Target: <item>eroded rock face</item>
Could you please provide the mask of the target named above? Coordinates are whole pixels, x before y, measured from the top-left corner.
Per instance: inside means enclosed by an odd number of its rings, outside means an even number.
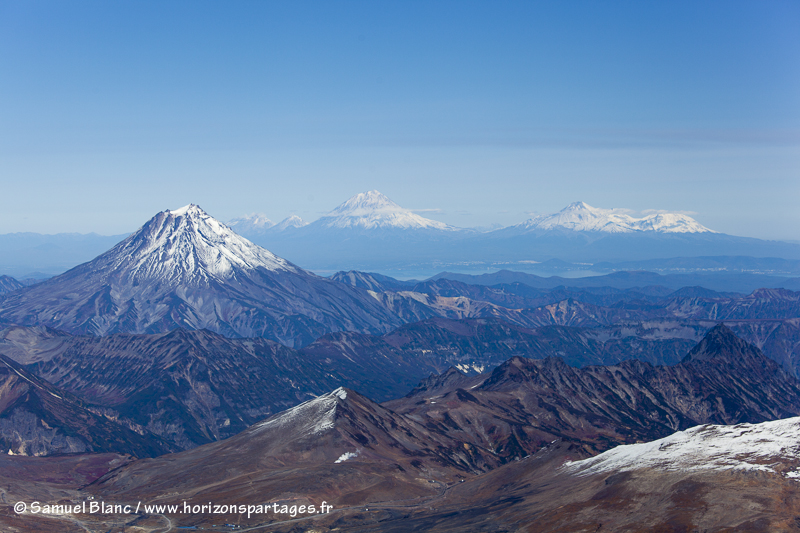
[[[18,408],[11,411],[10,415],[0,418],[0,438],[9,453],[15,455],[38,456],[68,453],[81,453],[89,451],[87,444],[81,437],[67,435],[59,428],[50,427],[42,418],[24,409]]]
[[[507,462],[535,452],[547,443],[559,439],[581,445],[587,454],[597,453],[617,444],[653,440],[697,424],[759,422],[800,415],[800,383],[754,347],[737,338],[729,328],[721,325],[712,329],[682,363],[671,367],[655,366],[639,361],[626,361],[617,365],[574,368],[555,358],[536,360],[514,357],[488,374],[468,379],[446,375],[422,385],[405,398],[388,402],[387,406],[445,434],[492,450]]]
[[[0,355],[0,445],[3,453],[38,456],[68,453],[119,451],[142,457],[158,455],[170,451],[170,447],[154,435],[141,435],[105,417],[90,411],[81,400],[32,374],[16,363]]]

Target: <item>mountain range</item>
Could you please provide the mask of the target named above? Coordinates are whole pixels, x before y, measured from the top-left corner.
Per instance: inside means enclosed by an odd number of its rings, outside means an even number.
[[[612,306],[613,301],[581,293],[582,305],[602,304],[605,309],[582,310],[568,299],[579,295],[568,291],[535,292],[528,284],[489,289],[444,279],[418,284],[395,282],[361,273],[322,278],[245,239],[193,204],[177,210],[160,212],[129,237],[93,260],[46,281],[7,292],[0,300],[0,321],[22,325],[42,325],[77,334],[107,335],[113,333],[162,333],[178,328],[207,329],[231,337],[264,337],[291,346],[303,346],[331,331],[355,331],[365,333],[385,333],[400,325],[436,316],[455,318],[497,317],[525,327],[551,324],[587,326],[665,317],[720,319],[738,318],[730,314],[699,315],[662,306],[662,311],[643,312],[638,307]],[[352,217],[347,224],[372,224],[357,211],[363,203],[385,205],[384,200],[375,195],[363,198],[346,210]],[[773,318],[796,317],[797,297],[786,297],[781,305],[790,307],[778,314],[763,315]],[[633,282],[645,286],[655,278],[638,279]],[[392,213],[397,210],[391,204],[384,207]],[[635,292],[622,299],[636,299]],[[330,231],[346,231],[336,225]],[[556,303],[561,307],[553,309],[546,307]]]
[[[731,236],[708,229],[687,215],[676,213],[659,213],[635,218],[619,210],[595,208],[583,202],[575,202],[556,214],[537,216],[517,225],[486,232],[450,226],[421,216],[398,205],[376,190],[355,195],[321,218],[292,232],[247,232],[243,226],[244,235],[284,257],[315,271],[355,270],[376,270],[384,272],[430,272],[449,267],[467,270],[480,270],[508,267],[530,269],[552,259],[588,263],[634,261],[688,257],[716,256],[716,263],[729,261],[719,256],[778,257],[795,260],[800,259],[800,245]]]
[[[144,335],[74,336],[45,328],[8,327],[1,332],[0,353],[57,387],[85,400],[93,408],[132,429],[156,435],[174,449],[186,449],[236,434],[258,420],[342,385],[359,390],[380,402],[404,395],[424,377],[456,367],[472,375],[493,368],[513,356],[534,357],[561,356],[575,366],[615,362],[634,354],[655,363],[678,362],[705,332],[705,328],[645,325],[638,335],[620,335],[621,330],[613,328],[595,330],[555,327],[528,330],[497,320],[452,320],[439,318],[402,327],[379,337],[350,332],[330,333],[298,351],[264,339],[227,339],[211,332],[178,330],[163,334]],[[21,438],[13,448],[17,454],[26,441]],[[662,328],[661,339],[649,328]],[[53,447],[41,450],[53,454]]]
[[[436,254],[502,251],[565,246],[598,252],[609,246],[669,249],[748,244],[705,228],[683,214],[660,214],[641,218],[576,202],[558,215],[537,217],[517,227],[483,233],[432,222],[372,191],[358,195],[316,222],[276,224],[255,216],[223,224],[195,205],[158,213],[134,233],[90,261],[38,284],[0,277],[0,447],[0,528],[12,530],[157,531],[169,528],[382,531],[551,531],[740,529],[769,531],[796,528],[798,455],[793,443],[800,403],[800,293],[780,288],[759,288],[743,294],[725,287],[682,286],[680,277],[621,271],[592,279],[545,278],[505,271],[478,277],[447,273],[422,281],[405,281],[348,268],[325,279],[238,234],[231,226],[280,242],[303,243],[318,259],[337,250],[425,262]],[[105,501],[120,504],[273,504],[272,512],[180,512],[166,508],[125,513],[11,513],[10,504],[33,498],[51,502]],[[322,507],[335,508],[299,516],[279,509]],[[738,264],[763,260],[728,256]]]
[[[93,410],[143,434],[152,434],[175,451],[233,436],[258,420],[343,385],[383,402],[403,395],[427,375],[454,372],[472,376],[489,371],[512,358],[565,360],[562,371],[594,365],[630,364],[624,361],[634,359],[659,367],[678,364],[716,322],[710,321],[653,320],[635,324],[583,327],[550,325],[529,329],[497,319],[457,319],[435,318],[402,326],[380,337],[353,332],[333,332],[298,350],[261,338],[229,339],[208,331],[175,330],[169,333],[142,335],[74,336],[43,327],[8,327],[0,332],[0,353],[54,386],[82,399]],[[768,357],[794,374],[800,345],[798,329],[781,321],[731,321],[732,326],[763,347]],[[18,453],[26,439],[20,439],[13,449]],[[44,447],[41,453],[53,453],[56,448]]]
[[[312,274],[241,237],[194,205],[177,210],[160,212],[128,238],[100,256],[61,275],[27,287],[18,286],[0,298],[0,323],[51,327],[74,334],[108,335],[113,333],[158,334],[180,328],[192,330],[206,329],[233,338],[264,337],[291,347],[304,347],[329,332],[344,331],[372,334],[385,334],[402,325],[436,317],[455,319],[485,318],[500,319],[524,329],[552,325],[594,328],[657,321],[683,321],[708,329],[715,321],[726,321],[744,338],[759,345],[793,374],[800,368],[800,346],[796,319],[800,314],[800,295],[789,290],[760,289],[746,296],[687,287],[674,291],[656,284],[666,277],[647,273],[617,273],[601,277],[570,280],[506,272],[476,277],[446,274],[425,282],[403,282],[384,276],[352,271],[324,278]],[[499,364],[501,360],[474,362],[479,365]]]
[[[76,503],[88,498],[123,505],[141,501],[160,505],[270,503],[274,510],[244,514],[233,511],[188,513],[168,510],[103,515],[0,516],[3,526],[43,519],[39,527],[68,531],[74,526],[97,530],[128,525],[151,531],[176,526],[219,531],[224,523],[277,530],[406,531],[410,529],[446,531],[523,530],[529,531],[592,530],[612,524],[636,524],[647,529],[736,528],[758,531],[782,530],[780,524],[798,508],[794,502],[797,470],[796,419],[768,421],[800,413],[800,383],[724,326],[716,326],[674,367],[657,367],[634,361],[608,367],[572,368],[555,359],[536,360],[513,358],[488,373],[470,376],[451,370],[426,380],[404,398],[380,405],[351,389],[340,387],[254,424],[229,439],[149,460],[95,459],[95,476],[80,473],[70,487],[41,479],[37,472],[19,475],[25,456],[2,460],[19,478],[4,492],[14,502],[23,494],[59,489],[62,503]],[[333,510],[297,515],[299,506],[319,508],[325,501]],[[62,472],[61,461],[75,463],[68,455],[55,461],[50,471]]]
[[[537,216],[517,225],[488,231],[456,227],[424,217],[397,204],[375,190],[357,194],[317,220],[307,224],[294,214],[275,225],[264,213],[252,214],[230,220],[227,226],[237,233],[304,268],[321,273],[330,273],[340,270],[378,271],[405,277],[434,275],[442,270],[477,272],[507,268],[535,272],[632,270],[646,264],[648,269],[660,271],[710,271],[741,272],[743,258],[757,266],[745,267],[756,274],[800,276],[800,244],[731,236],[709,229],[687,215],[679,213],[658,213],[636,218],[622,210],[595,208],[583,202],[574,202],[558,213]],[[124,236],[7,234],[0,236],[0,246],[4,259],[0,272],[21,277],[45,277],[90,259],[120,240]]]

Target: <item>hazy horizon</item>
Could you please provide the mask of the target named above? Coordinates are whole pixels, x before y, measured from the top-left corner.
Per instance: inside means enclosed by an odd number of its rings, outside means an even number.
[[[276,223],[293,213],[310,222],[359,192],[375,189],[423,216],[460,227],[509,226],[582,200],[595,207],[687,213],[705,226],[730,235],[800,241],[800,32],[800,5],[794,2],[546,3],[514,2],[340,3],[87,2],[11,1],[0,4],[0,99],[0,167],[5,191],[0,203],[0,234],[19,232],[122,234],[136,229],[157,212],[195,203],[223,222],[249,213],[263,213]]]

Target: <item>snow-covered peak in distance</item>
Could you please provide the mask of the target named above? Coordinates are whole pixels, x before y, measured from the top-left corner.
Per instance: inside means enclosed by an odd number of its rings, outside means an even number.
[[[308,223],[302,220],[299,216],[295,215],[291,215],[283,220],[279,223],[274,226],[274,229],[278,231],[283,231],[289,228],[299,228],[308,225]]]
[[[642,218],[636,218],[613,209],[607,209],[595,208],[583,202],[576,202],[571,204],[558,213],[538,216],[528,220],[518,227],[527,230],[550,230],[561,228],[577,231],[588,231],[612,233],[627,233],[649,231],[664,233],[716,233],[700,224],[690,217],[686,215],[674,213],[661,213],[649,215]]]
[[[588,475],[611,472],[619,472],[645,468],[652,468],[667,471],[691,471],[709,469],[757,470],[775,472],[775,466],[780,462],[792,464],[794,468],[783,472],[786,477],[800,478],[800,469],[796,468],[800,455],[800,417],[754,424],[739,424],[734,426],[712,425],[698,426],[652,442],[619,446],[594,457],[578,461],[565,463],[563,469],[578,475]]]
[[[319,219],[317,223],[330,228],[363,228],[368,229],[385,228],[408,229],[431,229],[447,231],[454,231],[458,229],[444,223],[424,218],[407,209],[403,208],[378,191],[375,190],[358,194],[352,197],[325,216]]]
[[[228,226],[241,235],[256,235],[264,233],[268,229],[276,225],[262,213],[255,213],[232,219],[227,223]]]
[[[180,209],[163,211],[157,214],[129,237],[95,260],[102,264],[102,269],[116,272],[117,276],[150,281],[157,279],[170,280],[226,279],[235,275],[236,270],[254,270],[260,267],[272,271],[284,270],[291,271],[297,270],[291,263],[252,243],[209,215],[198,206],[191,204]]]

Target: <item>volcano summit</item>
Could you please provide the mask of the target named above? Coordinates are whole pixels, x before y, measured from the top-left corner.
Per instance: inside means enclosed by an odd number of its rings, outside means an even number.
[[[47,281],[13,293],[0,302],[0,318],[13,323],[45,325],[70,332],[103,335],[119,332],[140,333],[159,333],[181,327],[192,329],[208,329],[229,337],[265,337],[293,346],[305,344],[330,331],[345,330],[378,333],[396,327],[401,322],[365,291],[322,278],[304,270],[243,238],[194,204],[177,210],[160,212],[126,239],[93,260]]]

